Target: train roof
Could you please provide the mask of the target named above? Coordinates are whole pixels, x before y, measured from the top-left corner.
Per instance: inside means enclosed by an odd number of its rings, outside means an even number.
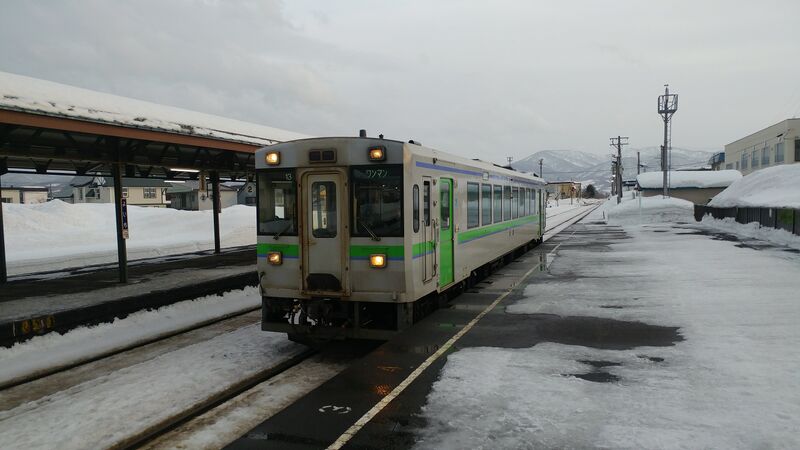
[[[479,170],[503,175],[507,177],[515,177],[528,180],[545,185],[546,181],[542,178],[533,174],[521,172],[489,162],[478,159],[472,159],[463,157],[425,146],[416,142],[406,142],[398,140],[375,137],[341,136],[328,136],[326,137],[314,137],[283,142],[259,149],[259,152],[289,145],[296,142],[302,142],[318,140],[339,139],[359,140],[360,139],[390,143],[405,146],[415,153],[424,155],[434,157],[440,160],[471,167]]]

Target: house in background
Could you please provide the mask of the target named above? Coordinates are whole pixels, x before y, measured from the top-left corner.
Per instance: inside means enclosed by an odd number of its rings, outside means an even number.
[[[181,183],[170,182],[167,191],[167,199],[171,208],[185,210],[212,210],[213,201],[212,189],[210,183],[206,186],[206,190],[202,191],[199,189],[200,183],[196,180],[192,180]],[[237,190],[233,187],[224,184],[220,184],[220,193],[221,207],[224,208],[237,204]]]
[[[48,201],[48,188],[41,186],[8,186],[0,189],[0,202],[4,203],[25,204],[31,204],[44,203]]]
[[[561,199],[572,198],[579,198],[581,195],[581,182],[565,181],[556,181],[554,182],[548,182],[546,186],[546,191],[550,194],[551,198]]]
[[[75,177],[68,185],[53,194],[53,198],[72,203],[112,203],[114,196],[113,179],[104,177]],[[168,206],[167,197],[167,190],[171,185],[162,180],[149,178],[122,178],[122,197],[127,200],[128,205],[155,207],[164,207]]]
[[[668,183],[670,197],[680,198],[701,205],[705,205],[716,195],[722,191],[735,181],[741,178],[742,174],[735,170],[702,170],[700,171],[670,171]],[[663,171],[643,173],[637,176],[637,189],[641,191],[644,197],[663,195]]]

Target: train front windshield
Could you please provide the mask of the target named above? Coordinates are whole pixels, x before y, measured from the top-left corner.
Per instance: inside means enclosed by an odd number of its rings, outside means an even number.
[[[258,177],[258,230],[259,234],[286,236],[297,236],[297,201],[295,177],[294,170],[272,169],[259,172]]]
[[[402,190],[402,165],[383,165],[374,166],[353,167],[351,171],[351,178],[353,198],[352,206],[353,236],[362,237],[403,237]]]

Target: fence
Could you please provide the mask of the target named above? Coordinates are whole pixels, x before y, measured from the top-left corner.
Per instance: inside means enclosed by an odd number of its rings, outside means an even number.
[[[694,210],[694,215],[696,220],[701,221],[704,216],[709,215],[716,219],[733,218],[736,222],[744,224],[754,222],[758,223],[763,227],[782,229],[796,235],[800,235],[800,209],[777,208],[741,207],[723,208],[719,208],[702,205],[695,205]]]

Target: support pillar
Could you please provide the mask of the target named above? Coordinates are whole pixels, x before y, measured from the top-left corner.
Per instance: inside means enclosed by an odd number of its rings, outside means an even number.
[[[122,171],[121,164],[113,164],[114,195],[113,193],[115,207],[116,219],[116,230],[118,254],[119,279],[120,283],[128,283],[127,253],[125,238],[123,234],[123,220],[122,197]]]
[[[7,270],[5,248],[4,236],[3,213],[3,206],[1,201],[0,203],[0,284],[3,284],[7,282]]]
[[[210,173],[212,185],[212,207],[213,213],[214,235],[214,252],[218,255],[221,251],[219,218],[219,216],[221,205],[219,182],[219,173],[215,171]]]

